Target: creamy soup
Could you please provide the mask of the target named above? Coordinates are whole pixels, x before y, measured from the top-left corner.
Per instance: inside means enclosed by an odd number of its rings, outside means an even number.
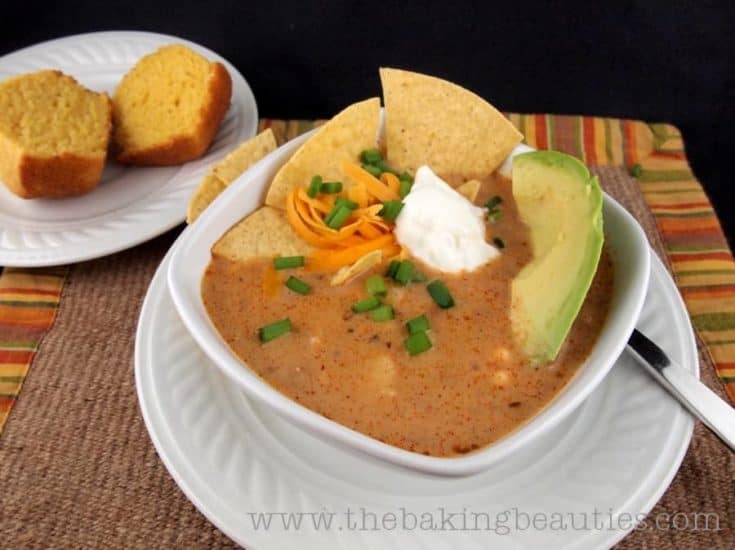
[[[528,231],[516,214],[509,180],[496,176],[484,179],[476,204],[483,204],[494,195],[502,197],[502,217],[489,227],[488,241],[503,244],[501,257],[469,273],[450,275],[436,271],[414,259],[417,268],[430,280],[441,279],[451,292],[455,306],[441,310],[430,297],[425,282],[402,286],[389,283],[388,301],[395,310],[395,319],[377,323],[370,315],[352,312],[351,305],[365,298],[365,278],[372,274],[385,274],[385,263],[342,286],[330,286],[330,274],[297,269],[278,273],[283,280],[293,273],[313,288],[308,295],[300,295],[279,284],[277,293],[263,283],[274,259],[265,258],[236,263],[214,256],[202,281],[202,297],[209,316],[228,345],[246,364],[280,392],[319,414],[386,443],[425,455],[448,457],[467,453],[496,441],[532,418],[567,384],[591,350],[604,323],[612,291],[613,276],[610,258],[604,252],[594,282],[562,350],[554,362],[538,367],[531,366],[513,344],[509,316],[511,280],[531,257]],[[405,349],[406,321],[423,314],[429,319],[432,349],[412,357]],[[289,334],[264,344],[258,338],[258,329],[288,316],[294,329]]]

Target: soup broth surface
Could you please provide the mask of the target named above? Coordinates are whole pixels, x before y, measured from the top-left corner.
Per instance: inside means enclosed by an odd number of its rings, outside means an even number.
[[[384,301],[394,306],[395,320],[376,323],[369,314],[354,314],[350,306],[366,297],[365,280],[372,273],[385,274],[384,264],[342,286],[330,286],[331,274],[309,272],[301,269],[277,272],[284,281],[291,274],[311,285],[311,293],[303,297],[281,285],[276,294],[262,284],[273,258],[260,258],[239,264],[214,256],[202,281],[202,297],[209,316],[228,345],[248,366],[279,391],[319,414],[386,443],[426,455],[446,457],[464,454],[496,441],[532,418],[567,384],[591,350],[604,323],[612,294],[613,274],[609,255],[604,252],[595,278],[582,309],[556,361],[539,367],[530,366],[513,343],[509,316],[511,280],[531,258],[529,232],[516,213],[509,180],[494,174],[483,181],[476,204],[483,205],[491,196],[502,196],[502,218],[488,227],[488,242],[498,236],[505,245],[499,258],[471,272],[452,275],[438,272],[412,258],[413,263],[429,280],[440,279],[448,286],[456,306],[440,310],[427,292],[425,283],[413,283],[405,287],[388,282],[389,292]],[[429,319],[432,350],[410,357],[404,346],[407,321],[424,313]],[[293,332],[264,344],[258,338],[258,328],[287,317],[292,321]]]

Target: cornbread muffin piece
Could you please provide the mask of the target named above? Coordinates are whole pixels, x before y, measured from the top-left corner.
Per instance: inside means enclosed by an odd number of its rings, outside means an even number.
[[[117,160],[123,163],[142,165],[176,165],[198,158],[207,150],[229,106],[232,88],[230,75],[221,63],[213,63],[183,45],[168,45],[143,58],[126,74],[115,92],[113,117],[115,125],[113,138],[117,151]]]
[[[92,92],[81,86],[71,77],[55,70],[45,70],[10,78],[0,83],[0,178],[12,192],[23,198],[62,197],[84,194],[95,188],[100,181],[106,157],[111,127],[111,102],[106,94]]]

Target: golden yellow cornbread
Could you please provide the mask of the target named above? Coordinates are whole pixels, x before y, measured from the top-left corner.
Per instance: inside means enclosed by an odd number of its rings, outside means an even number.
[[[232,88],[230,75],[221,63],[209,61],[186,46],[176,44],[163,47],[141,59],[124,77],[114,94],[114,139],[117,160],[123,163],[141,165],[176,165],[198,158],[208,149],[229,106]]]
[[[23,198],[60,197],[82,194],[95,188],[100,180],[107,152],[111,126],[111,102],[106,94],[92,92],[81,86],[71,77],[55,70],[45,70],[10,78],[0,83],[0,178],[12,192]]]

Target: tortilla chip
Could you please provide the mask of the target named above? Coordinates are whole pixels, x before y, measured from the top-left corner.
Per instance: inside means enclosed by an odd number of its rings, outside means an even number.
[[[395,168],[415,172],[419,166],[426,164],[440,176],[460,176],[465,179],[485,177],[496,169],[521,140],[522,136],[508,120],[490,104],[475,94],[454,84],[437,78],[402,70],[381,68],[380,75],[384,94],[385,112],[385,132],[388,163]]]
[[[190,199],[187,209],[187,216],[186,220],[188,224],[192,224],[210,203],[231,183],[255,163],[277,148],[277,144],[273,132],[269,128],[252,138],[243,142],[234,150],[229,153],[221,162],[214,166],[212,170],[201,182]]]
[[[343,267],[334,275],[330,282],[331,286],[335,286],[343,284],[356,277],[362,274],[371,268],[381,263],[383,258],[383,251],[379,249],[369,252],[357,260],[351,265]]]
[[[481,186],[481,182],[477,180],[470,180],[461,185],[456,188],[456,191],[473,203],[475,200],[479,192]]]
[[[190,198],[187,208],[186,220],[187,224],[193,223],[199,216],[216,198],[227,186],[211,173],[203,179]]]
[[[229,185],[251,166],[277,148],[276,139],[271,129],[267,128],[262,132],[251,139],[240,144],[236,149],[232,151],[219,163],[214,168],[213,172],[225,185]]]
[[[283,209],[287,195],[294,187],[307,187],[313,176],[320,175],[324,181],[345,181],[341,169],[342,161],[356,161],[363,150],[376,147],[379,122],[380,98],[371,98],[348,107],[331,119],[303,144],[278,172],[274,178],[265,200],[267,205]]]
[[[283,211],[265,206],[257,210],[229,229],[212,248],[212,255],[222,257],[238,263],[256,257],[270,257],[279,255],[288,256],[309,254],[312,248],[299,237],[290,226]]]

